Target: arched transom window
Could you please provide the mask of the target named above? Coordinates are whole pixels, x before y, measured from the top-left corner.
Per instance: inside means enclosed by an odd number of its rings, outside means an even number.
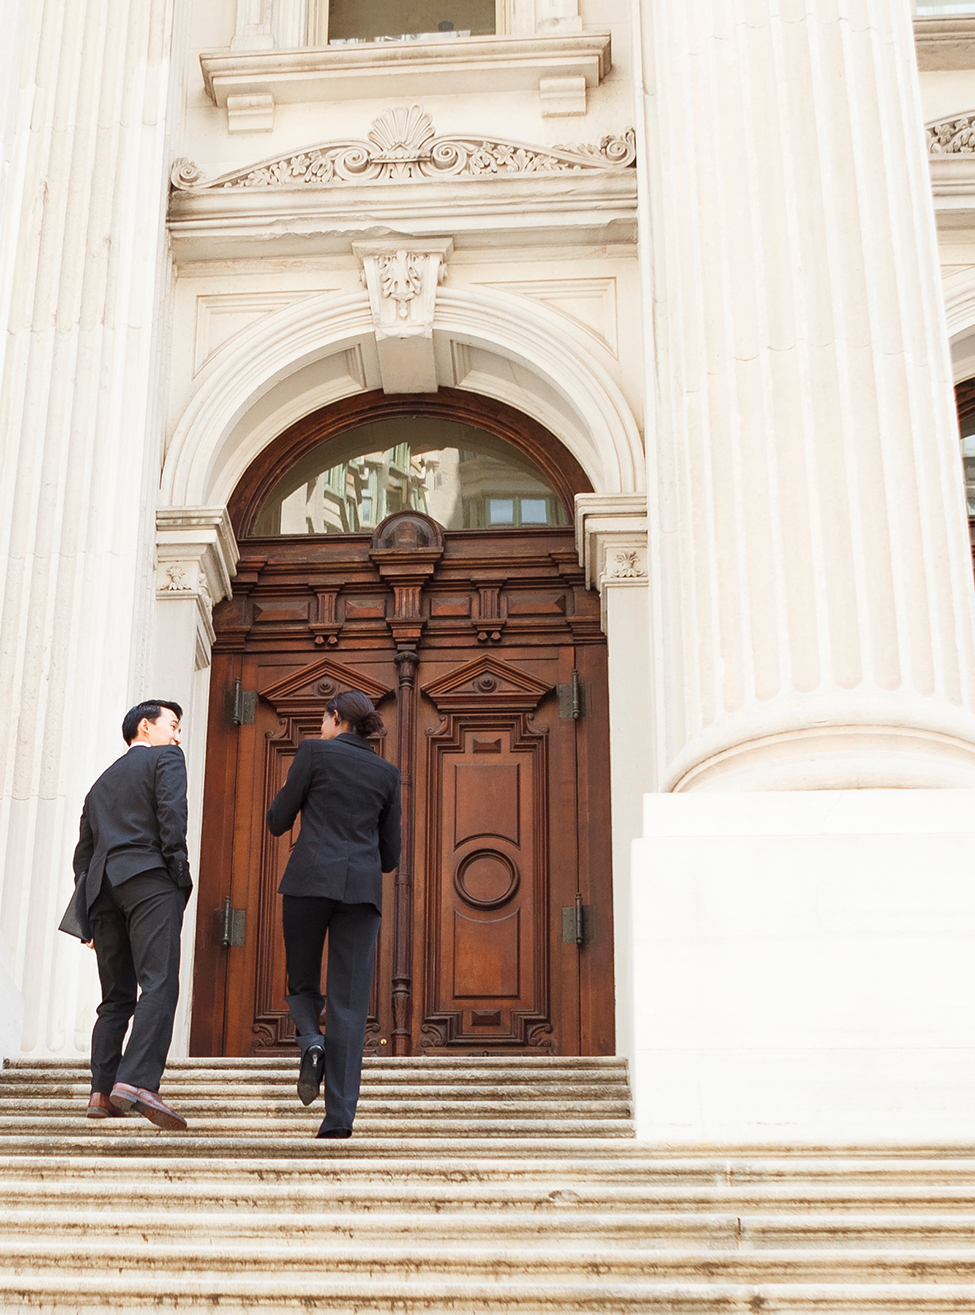
[[[371,530],[391,513],[411,509],[427,513],[449,530],[560,526],[568,523],[564,504],[537,465],[508,442],[474,426],[436,417],[406,417],[375,421],[344,432],[312,448],[277,483],[264,502],[253,526],[255,535],[284,535],[352,533]]]

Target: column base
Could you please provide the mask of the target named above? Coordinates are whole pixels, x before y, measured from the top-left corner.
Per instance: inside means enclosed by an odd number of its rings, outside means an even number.
[[[696,737],[669,766],[662,787],[672,792],[873,789],[975,788],[975,718],[956,709],[908,707],[894,712],[873,705],[882,701],[865,699],[857,710],[844,707],[844,700],[823,700],[808,708],[787,707],[774,715],[753,714],[730,718]]]
[[[644,838],[634,844],[631,938],[635,1035],[632,1065],[637,1136],[654,1141],[758,1143],[970,1139],[972,1092],[975,1088],[975,976],[975,790],[867,790],[646,796]]]

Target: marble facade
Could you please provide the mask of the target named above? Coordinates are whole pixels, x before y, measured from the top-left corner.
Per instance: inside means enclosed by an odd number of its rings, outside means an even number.
[[[595,491],[576,499],[577,544],[609,638],[619,1048],[633,1059],[640,1130],[657,1137],[839,1136],[875,1107],[875,1136],[961,1127],[974,1039],[958,1000],[972,988],[963,937],[975,929],[964,876],[975,863],[975,595],[951,384],[975,375],[975,157],[964,119],[975,116],[975,18],[913,18],[905,0],[499,0],[496,36],[329,48],[326,0],[90,0],[76,7],[11,0],[0,62],[3,188],[0,308],[3,316],[2,687],[12,694],[0,817],[0,1049],[40,1056],[84,1052],[96,988],[91,955],[55,934],[84,788],[116,754],[121,713],[149,687],[183,701],[196,842],[201,812],[212,605],[230,594],[237,550],[225,507],[253,457],[301,415],[368,389],[423,393],[446,385],[502,401],[541,421],[581,464]],[[178,1046],[187,1046],[195,905],[190,904]],[[783,954],[800,939],[805,969],[783,978]],[[914,966],[908,1021],[900,947]],[[892,1095],[876,1113],[882,1071]]]

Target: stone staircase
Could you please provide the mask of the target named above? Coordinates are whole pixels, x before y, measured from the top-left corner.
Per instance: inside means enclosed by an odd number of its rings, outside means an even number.
[[[303,1109],[294,1094],[297,1060],[176,1060],[167,1071],[163,1093],[191,1122],[187,1134],[160,1133],[141,1118],[95,1123],[83,1119],[89,1076],[82,1065],[16,1060],[0,1072],[0,1311],[322,1311],[353,1313],[607,1312],[840,1315],[975,1312],[975,1147],[744,1148],[652,1146],[633,1140],[625,1063],[612,1058],[367,1060],[355,1137],[345,1142],[313,1140],[322,1108]]]

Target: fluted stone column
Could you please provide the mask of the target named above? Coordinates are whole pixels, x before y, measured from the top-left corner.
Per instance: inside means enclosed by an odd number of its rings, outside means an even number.
[[[71,888],[70,862],[83,796],[92,779],[124,750],[119,721],[128,705],[144,694],[151,669],[155,506],[162,438],[157,338],[164,330],[169,275],[163,229],[168,163],[165,116],[168,98],[174,0],[37,0],[22,7],[8,138],[0,291],[4,451],[0,492],[0,581],[3,587],[0,680],[7,720],[0,763],[0,949],[27,1008],[22,1042],[26,1054],[63,1053],[86,1048],[95,989],[94,956],[54,930]]]
[[[643,180],[654,300],[652,388],[657,404],[651,539],[657,629],[665,654],[658,706],[663,723],[658,754],[664,790],[975,785],[975,600],[908,0],[639,0],[644,66]]]

